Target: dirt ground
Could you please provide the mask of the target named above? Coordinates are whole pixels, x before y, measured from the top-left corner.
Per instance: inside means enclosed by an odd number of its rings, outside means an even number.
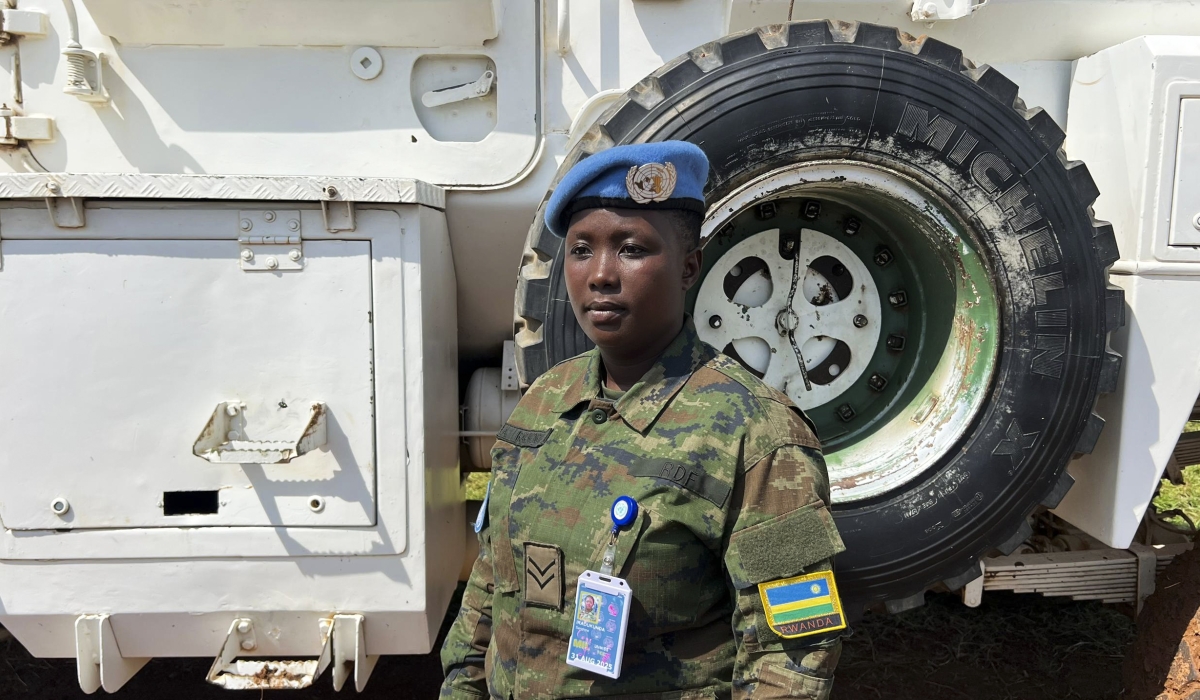
[[[1039,597],[988,593],[980,609],[967,609],[952,595],[930,596],[926,606],[897,616],[867,616],[847,641],[835,684],[834,699],[932,700],[966,698],[973,700],[1041,700],[1073,698],[1100,700],[1119,697],[1121,689],[1121,659],[1133,639],[1134,624],[1121,612],[1094,604],[1057,602]],[[32,659],[15,641],[0,643],[0,697],[4,699],[66,700],[86,697],[78,690],[73,660]],[[176,700],[229,699],[229,692],[206,684],[203,679],[211,660],[158,659],[150,662],[116,697],[131,700]],[[417,657],[384,657],[378,664],[363,699],[398,700],[435,698],[441,675],[436,655]],[[328,677],[322,677],[313,688],[302,691],[268,691],[265,696],[289,700],[335,699]],[[353,689],[345,689],[340,697],[354,697]],[[250,697],[252,693],[235,693],[234,697]]]
[[[1200,615],[1200,547],[1177,558],[1157,579],[1155,594],[1151,596],[1138,620],[1139,635],[1125,664],[1124,675],[1130,700],[1200,700]]]

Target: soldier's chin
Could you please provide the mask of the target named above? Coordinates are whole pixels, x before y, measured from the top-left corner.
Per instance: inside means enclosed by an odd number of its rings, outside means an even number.
[[[592,342],[601,347],[617,345],[622,344],[629,328],[628,320],[624,313],[613,316],[606,315],[601,319],[593,318],[589,311],[582,320],[581,327]]]

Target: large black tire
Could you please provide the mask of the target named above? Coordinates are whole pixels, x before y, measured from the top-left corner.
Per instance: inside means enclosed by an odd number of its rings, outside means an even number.
[[[990,67],[975,67],[959,50],[932,39],[916,39],[894,29],[865,24],[817,21],[778,25],[730,36],[675,59],[637,85],[606,112],[564,162],[559,176],[581,158],[617,144],[682,138],[702,146],[711,161],[707,200],[714,203],[750,179],[799,161],[837,158],[894,169],[940,195],[966,222],[986,261],[998,295],[1001,340],[990,392],[958,443],[920,477],[875,498],[834,507],[847,550],[836,562],[845,596],[860,602],[886,601],[892,611],[919,604],[923,591],[941,581],[954,590],[978,575],[978,559],[994,550],[1008,553],[1028,536],[1027,518],[1036,508],[1056,506],[1072,483],[1065,467],[1074,454],[1091,452],[1104,422],[1092,412],[1097,394],[1115,389],[1121,358],[1107,350],[1107,333],[1124,324],[1122,291],[1108,287],[1106,269],[1118,256],[1111,226],[1093,220],[1090,207],[1098,192],[1084,165],[1064,159],[1062,130],[1041,109],[1026,110],[1014,83]],[[518,370],[526,383],[556,363],[590,347],[570,311],[562,275],[561,241],[544,229],[540,210],[529,234],[515,302]]]

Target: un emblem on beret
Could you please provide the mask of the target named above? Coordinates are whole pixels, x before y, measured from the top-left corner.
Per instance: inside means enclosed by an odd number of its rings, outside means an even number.
[[[626,184],[629,197],[639,204],[644,204],[650,202],[659,202],[667,200],[673,192],[676,185],[677,175],[674,165],[669,163],[649,163],[639,166],[632,166],[626,175]]]

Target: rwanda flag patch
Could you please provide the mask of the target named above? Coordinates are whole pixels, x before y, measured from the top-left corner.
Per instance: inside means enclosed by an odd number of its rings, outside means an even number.
[[[759,584],[759,591],[769,626],[777,635],[787,638],[794,638],[840,630],[847,627],[832,571],[822,571],[817,573]]]

